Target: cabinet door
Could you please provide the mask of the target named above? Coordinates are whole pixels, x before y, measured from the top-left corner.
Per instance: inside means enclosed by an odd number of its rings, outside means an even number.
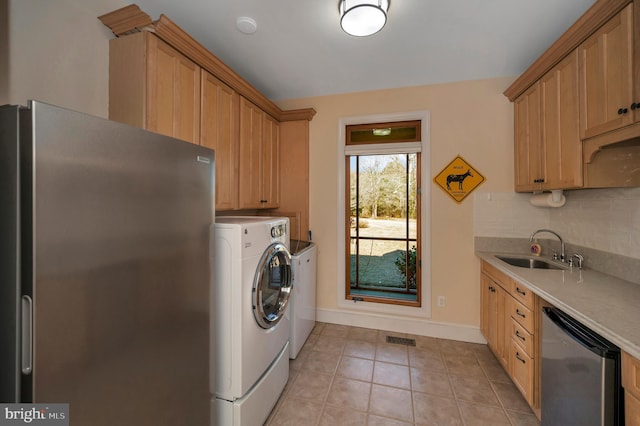
[[[514,103],[515,123],[515,191],[531,191],[541,189],[542,179],[542,161],[541,104],[540,83],[538,82],[518,98]]]
[[[625,399],[625,425],[640,425],[640,401],[631,394],[625,393],[624,397]]]
[[[194,143],[199,143],[200,115],[200,68],[195,64],[168,45],[151,34],[148,38],[147,51],[147,70],[146,129]]]
[[[622,384],[625,391],[624,395],[625,401],[625,417],[627,425],[640,425],[640,395],[640,361],[623,351],[622,354]]]
[[[578,73],[578,52],[574,51],[541,79],[542,113],[542,120],[543,162],[544,178],[543,189],[558,189],[577,188],[583,186],[582,157],[582,143],[579,132]]]
[[[239,209],[250,209],[261,208],[264,204],[262,201],[262,161],[261,154],[262,144],[263,118],[264,112],[247,100],[241,97],[240,100],[240,120],[239,183]]]
[[[581,137],[585,139],[625,126],[633,122],[633,115],[630,107],[633,87],[632,72],[633,63],[632,59],[633,37],[633,4],[630,4],[585,41],[579,48],[580,69]]]
[[[488,343],[489,347],[493,349],[493,344],[495,340],[496,322],[496,312],[495,299],[493,299],[492,292],[495,286],[490,278],[486,274],[481,274],[481,331]]]
[[[280,190],[279,174],[280,164],[280,142],[279,123],[267,114],[263,114],[263,118],[262,163],[262,183],[263,185],[261,203],[263,208],[275,208],[279,206]]]
[[[238,187],[239,183],[238,166],[238,144],[239,118],[239,95],[231,88],[207,72],[202,70],[201,123],[200,144],[215,150],[215,210],[232,210],[238,208]]]
[[[507,330],[507,326],[506,319],[509,315],[507,306],[509,299],[505,291],[487,275],[481,273],[481,331],[487,340],[489,348],[493,351],[500,363],[506,368],[508,364],[508,348],[506,344]]]

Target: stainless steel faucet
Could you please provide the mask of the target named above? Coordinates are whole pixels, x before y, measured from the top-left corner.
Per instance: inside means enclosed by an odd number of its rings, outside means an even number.
[[[565,262],[565,244],[561,236],[557,233],[551,230],[547,229],[539,229],[532,233],[530,237],[530,242],[533,242],[534,238],[538,233],[545,232],[552,234],[557,237],[561,244],[560,259],[561,262]]]
[[[569,256],[568,262],[571,267],[573,267],[574,263],[573,259],[575,258],[577,261],[577,265],[579,269],[583,269],[584,263],[584,258],[581,254],[576,253]]]

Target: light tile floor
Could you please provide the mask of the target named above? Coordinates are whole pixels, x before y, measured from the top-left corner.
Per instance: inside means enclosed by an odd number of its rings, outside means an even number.
[[[267,426],[340,425],[464,425],[469,426],[526,425],[540,425],[539,421],[486,345],[477,344],[339,325],[318,323],[296,359],[291,361],[289,381],[267,421]],[[388,335],[416,339],[416,347],[385,342]]]

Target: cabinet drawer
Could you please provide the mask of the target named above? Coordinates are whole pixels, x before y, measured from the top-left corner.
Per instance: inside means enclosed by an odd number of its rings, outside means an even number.
[[[511,282],[510,278],[502,272],[493,266],[486,262],[482,260],[481,267],[483,272],[494,280],[498,284],[502,287],[509,292],[511,291],[510,281]]]
[[[534,355],[533,347],[534,341],[533,335],[530,333],[516,321],[511,317],[510,324],[510,335],[511,339],[520,345],[527,353],[531,357],[535,356]]]
[[[622,354],[622,384],[626,392],[634,395],[638,399],[640,399],[640,361],[623,351]]]
[[[524,328],[531,333],[535,329],[533,328],[534,324],[533,311],[525,306],[521,303],[515,299],[509,304],[510,308],[510,313],[511,317],[517,321]]]
[[[512,296],[526,307],[532,310],[534,309],[534,293],[528,288],[522,284],[515,281],[511,279],[511,285],[510,292]]]
[[[530,405],[532,404],[533,398],[534,370],[534,364],[533,360],[516,342],[512,340],[510,346],[510,351],[509,366],[511,377],[513,381]]]

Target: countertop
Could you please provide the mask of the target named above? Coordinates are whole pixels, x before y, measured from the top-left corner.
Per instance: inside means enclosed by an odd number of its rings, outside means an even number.
[[[640,285],[589,269],[581,270],[576,268],[565,270],[532,269],[512,266],[498,259],[494,255],[513,255],[513,253],[503,253],[476,251],[477,256],[515,280],[527,286],[536,294],[609,340],[634,357],[640,359]]]

